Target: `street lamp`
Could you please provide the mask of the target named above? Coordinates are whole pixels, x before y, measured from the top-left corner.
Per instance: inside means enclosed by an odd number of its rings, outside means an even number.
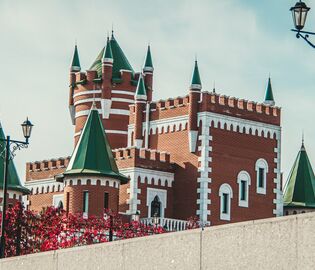
[[[31,135],[33,125],[32,124],[27,118],[22,124],[22,128],[24,137],[25,137],[25,141],[23,142],[24,141],[11,140],[9,135],[4,139],[0,139],[0,142],[5,142],[6,146],[5,147],[5,157],[4,172],[3,191],[2,210],[1,229],[0,252],[0,258],[4,258],[5,254],[5,221],[7,204],[8,172],[9,165],[10,159],[13,159],[15,155],[15,151],[17,150],[21,150],[23,148],[27,148],[29,143],[28,141]]]
[[[305,3],[300,0],[300,1],[295,4],[295,6],[290,8],[291,13],[292,11],[292,16],[295,28],[296,29],[291,29],[291,31],[296,32],[296,37],[299,38],[303,38],[308,44],[314,48],[315,48],[315,45],[310,41],[309,40],[309,35],[315,35],[315,33],[307,31],[302,31],[303,27],[304,28],[307,16],[308,13],[310,9]]]

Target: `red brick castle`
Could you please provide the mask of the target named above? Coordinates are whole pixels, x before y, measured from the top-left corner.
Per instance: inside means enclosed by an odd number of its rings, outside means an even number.
[[[113,34],[88,71],[81,72],[78,50],[76,45],[70,70],[69,106],[72,122],[75,127],[74,139],[75,149],[71,157],[61,158],[27,163],[26,176],[26,185],[31,191],[27,202],[29,209],[38,210],[51,205],[62,205],[67,211],[101,215],[104,208],[110,208],[121,213],[130,215],[139,212],[142,219],[158,216],[165,222],[186,220],[191,216],[197,215],[202,222],[212,225],[278,216],[282,215],[283,210],[280,165],[281,142],[280,109],[275,105],[269,78],[265,101],[260,103],[229,97],[212,92],[203,91],[197,61],[194,66],[191,84],[184,96],[156,101],[152,100],[154,87],[153,83],[154,69],[149,45],[143,70],[135,73]]]

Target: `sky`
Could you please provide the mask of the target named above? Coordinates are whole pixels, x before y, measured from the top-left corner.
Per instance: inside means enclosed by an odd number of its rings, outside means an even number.
[[[68,108],[69,67],[73,51],[75,40],[77,40],[82,70],[88,69],[105,43],[107,34],[114,26],[115,36],[134,69],[139,71],[143,63],[148,43],[150,42],[154,66],[154,99],[182,96],[187,94],[195,57],[197,55],[203,90],[211,91],[215,82],[217,93],[263,102],[269,74],[271,74],[272,83],[276,105],[282,107],[282,169],[285,180],[300,148],[302,135],[304,130],[306,147],[313,166],[315,162],[314,118],[315,108],[315,51],[302,40],[297,39],[291,31],[293,24],[289,8],[295,4],[295,0],[266,0],[262,1],[246,0],[179,0],[167,1],[163,0],[113,1],[104,0],[72,1],[0,0],[0,63],[1,85],[0,120],[6,133],[14,139],[23,139],[20,125],[28,115],[34,126],[29,148],[18,152],[14,158],[21,180],[25,180],[25,162],[68,156],[72,154],[74,128],[71,123]],[[304,30],[315,31],[315,11],[311,10]],[[315,1],[309,0],[305,2],[315,10]]]

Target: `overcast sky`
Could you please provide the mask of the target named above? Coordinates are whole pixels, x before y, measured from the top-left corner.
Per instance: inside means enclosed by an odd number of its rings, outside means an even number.
[[[224,94],[256,101],[263,101],[268,75],[271,73],[274,94],[277,105],[282,107],[282,169],[286,177],[293,163],[301,144],[302,129],[304,129],[307,149],[313,165],[315,161],[314,119],[315,109],[315,50],[296,38],[290,30],[292,21],[289,9],[296,2],[289,0],[265,0],[261,1],[245,0],[164,1],[160,0],[122,1],[117,0],[81,1],[29,1],[0,0],[0,63],[1,85],[0,119],[5,131],[15,139],[23,139],[19,124],[28,116],[35,125],[29,149],[18,152],[15,160],[21,179],[25,178],[25,162],[71,155],[73,146],[73,129],[68,111],[68,71],[75,41],[77,39],[82,70],[89,68],[105,42],[106,36],[113,23],[116,37],[134,69],[138,71],[142,66],[148,42],[150,42],[155,70],[154,77],[154,99],[173,97],[187,94],[195,55],[198,57],[203,89],[211,92],[214,80],[218,92]],[[315,0],[307,2],[314,10],[311,9],[306,26],[307,30],[315,30]]]

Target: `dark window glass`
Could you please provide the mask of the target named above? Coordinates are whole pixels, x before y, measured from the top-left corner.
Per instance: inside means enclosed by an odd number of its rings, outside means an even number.
[[[67,192],[66,197],[66,209],[67,215],[69,212],[69,208],[70,198],[70,194],[71,193]]]
[[[88,191],[84,191],[83,194],[83,213],[88,213],[88,203],[89,195]]]
[[[259,168],[258,182],[258,186],[261,188],[264,188],[264,174],[265,174],[264,172],[264,168]]]
[[[228,195],[227,193],[223,193],[222,197],[223,196],[222,204],[223,203],[222,209],[222,213],[227,214],[228,214]]]
[[[106,191],[104,194],[104,209],[108,209],[109,207],[109,195]]]
[[[158,196],[155,196],[154,200],[151,203],[151,217],[155,217],[153,216],[160,217],[161,215],[161,203]]]
[[[246,195],[247,190],[245,189],[247,189],[246,185],[246,181],[242,180],[241,183],[241,190],[240,199],[244,201],[246,200],[246,197],[247,193]]]

